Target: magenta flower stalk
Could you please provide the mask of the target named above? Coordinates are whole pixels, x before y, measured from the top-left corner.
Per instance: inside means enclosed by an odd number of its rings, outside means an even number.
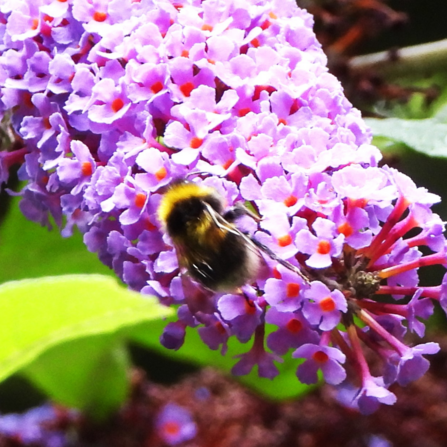
[[[440,285],[419,285],[419,268],[446,264],[444,224],[430,209],[440,198],[415,185],[407,176],[389,167],[379,167],[381,154],[371,143],[371,133],[344,95],[340,83],[326,68],[326,58],[312,30],[313,18],[292,0],[190,1],[19,0],[0,4],[0,108],[23,143],[20,150],[0,154],[0,180],[6,183],[11,162],[22,162],[18,175],[25,183],[20,207],[28,218],[47,226],[52,219],[67,237],[76,225],[84,235],[84,243],[132,289],[158,297],[163,304],[178,306],[178,320],[168,324],[160,340],[167,348],[180,349],[188,327],[195,328],[210,349],[226,352],[227,341],[234,336],[242,343],[253,340],[250,350],[242,347],[234,374],[246,374],[256,365],[261,376],[272,378],[279,373],[275,363],[293,349],[292,357],[304,359],[296,373],[304,383],[316,383],[319,371],[331,385],[361,384],[352,403],[368,414],[382,404],[392,405],[396,398],[387,388],[394,382],[405,385],[425,373],[429,365],[424,356],[440,349],[435,342],[409,347],[404,338],[407,332],[424,335],[423,320],[431,315],[436,300],[447,310],[446,280]],[[229,207],[242,203],[254,210],[259,218],[241,217],[236,223],[239,229],[300,270],[302,275],[266,255],[258,277],[239,289],[216,293],[190,280],[185,286],[173,243],[164,232],[156,215],[161,199],[172,181],[187,176],[190,181],[215,189]],[[363,349],[372,349],[383,366],[381,376],[372,376]],[[377,296],[391,295],[386,303]]]

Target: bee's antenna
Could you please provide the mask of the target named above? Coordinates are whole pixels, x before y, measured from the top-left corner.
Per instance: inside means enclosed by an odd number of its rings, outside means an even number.
[[[189,173],[185,175],[186,180],[187,179],[193,176],[207,175],[208,176],[212,174],[210,172],[202,171],[196,171],[194,172],[189,172]]]
[[[240,202],[236,202],[235,204],[224,213],[223,217],[230,222],[233,222],[240,217],[244,216],[248,216],[257,222],[260,222],[262,219],[248,208],[244,204]]]

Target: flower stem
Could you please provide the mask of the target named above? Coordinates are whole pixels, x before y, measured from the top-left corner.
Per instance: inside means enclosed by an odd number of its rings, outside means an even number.
[[[394,349],[401,355],[404,353],[406,348],[405,345],[398,340],[381,326],[371,315],[371,314],[364,309],[362,309],[358,314],[359,318],[366,324],[375,332],[380,336]]]
[[[417,290],[421,289],[422,291],[421,297],[436,299],[439,299],[441,292],[441,286],[423,287],[407,287],[393,286],[389,286],[383,285],[385,286],[380,286],[379,290],[376,293],[376,295],[406,295],[410,296],[414,294]]]
[[[371,377],[370,370],[362,350],[359,339],[357,333],[355,325],[350,325],[347,329],[348,336],[353,350],[363,383],[367,379]]]
[[[447,66],[447,39],[444,40],[403,48],[396,51],[390,50],[382,52],[359,56],[352,58],[349,64],[350,68],[354,71],[370,70],[372,69],[380,71],[380,74],[387,77],[396,77],[417,72],[425,72]]]
[[[425,256],[405,264],[396,265],[382,270],[377,272],[378,276],[383,279],[414,269],[433,265],[440,264],[445,265],[446,261],[445,252],[440,252],[432,255]]]
[[[370,246],[364,250],[364,255],[371,260],[372,259],[376,259],[376,253],[380,246],[386,238],[389,233],[397,223],[410,204],[405,198],[404,196],[400,195],[392,211],[385,222],[378,234],[374,238]],[[371,261],[369,261],[368,266],[372,265]]]
[[[370,300],[362,300],[356,301],[360,308],[366,309],[378,315],[384,315],[389,314],[400,315],[406,317],[408,313],[407,310],[407,305],[403,304],[382,303]]]

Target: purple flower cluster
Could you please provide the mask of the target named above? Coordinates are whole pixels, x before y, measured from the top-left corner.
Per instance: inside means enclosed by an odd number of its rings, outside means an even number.
[[[303,383],[316,383],[319,370],[327,382],[338,385],[352,379],[359,387],[353,399],[364,413],[396,400],[388,388],[394,382],[404,385],[426,373],[428,362],[422,355],[435,353],[439,348],[435,342],[408,347],[403,338],[407,332],[424,333],[423,319],[431,315],[434,300],[447,309],[447,280],[440,286],[420,287],[418,268],[446,262],[444,223],[429,207],[440,200],[394,169],[377,166],[381,156],[359,114],[345,98],[339,81],[327,71],[325,56],[312,30],[313,18],[291,0],[111,0],[13,0],[0,4],[0,105],[24,145],[18,152],[0,152],[0,179],[6,181],[8,165],[26,156],[18,174],[27,184],[22,193],[21,209],[28,218],[48,226],[52,218],[67,237],[76,225],[84,234],[84,243],[132,289],[156,296],[166,305],[178,305],[178,321],[168,324],[162,338],[163,345],[177,350],[183,343],[186,327],[197,327],[202,340],[212,349],[225,349],[230,336],[244,343],[253,339],[252,349],[240,355],[232,373],[245,375],[256,365],[261,376],[273,378],[278,372],[274,363],[292,349],[294,357],[304,359],[296,373]],[[171,181],[192,173],[191,180],[216,189],[230,206],[240,201],[251,205],[260,216],[259,223],[245,217],[240,227],[279,256],[300,268],[307,280],[265,256],[265,268],[254,283],[226,293],[211,293],[191,281],[185,287],[171,240],[161,231],[157,216],[158,204]],[[383,375],[373,377],[363,351],[365,347],[375,352],[383,364]],[[389,304],[375,298],[379,295],[392,295]],[[353,377],[348,377],[346,365],[351,364]]]
[[[0,415],[0,435],[14,442],[19,446],[31,446],[61,447],[68,446],[69,442],[67,432],[68,423],[73,421],[76,416],[75,412],[57,408],[46,403],[45,405],[31,409],[22,414],[12,414]]]

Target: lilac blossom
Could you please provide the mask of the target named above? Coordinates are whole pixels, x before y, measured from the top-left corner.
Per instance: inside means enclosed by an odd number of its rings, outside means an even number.
[[[90,2],[83,0],[60,2],[20,0],[12,11],[9,2],[0,5],[4,28],[0,57],[0,115],[10,118],[12,145],[0,154],[0,182],[6,184],[11,166],[21,165],[18,172],[22,184],[20,208],[27,218],[49,227],[52,220],[66,237],[77,227],[84,235],[84,243],[131,288],[178,308],[178,321],[168,322],[160,342],[169,349],[181,349],[188,328],[195,328],[209,348],[225,350],[232,337],[243,343],[254,341],[248,351],[241,348],[233,374],[248,374],[255,365],[260,376],[272,378],[279,373],[276,364],[293,348],[295,357],[304,359],[297,374],[306,383],[315,382],[318,369],[329,383],[348,386],[342,363],[355,363],[361,389],[353,400],[367,414],[382,404],[394,404],[395,396],[386,389],[393,381],[405,385],[423,375],[429,366],[425,356],[439,349],[435,343],[407,347],[404,336],[408,330],[422,337],[434,300],[447,310],[446,278],[441,285],[420,286],[419,269],[435,265],[447,266],[444,223],[430,208],[440,199],[391,167],[379,167],[381,154],[371,143],[371,133],[344,95],[340,82],[326,70],[327,59],[312,30],[313,17],[291,0],[228,0],[216,8],[214,1]],[[274,253],[274,257],[261,251],[263,265],[254,281],[238,289],[216,293],[195,283],[179,265],[178,256],[156,215],[161,199],[172,181],[187,176],[190,181],[216,189],[229,209],[242,203],[257,214],[256,220],[246,215],[235,222],[239,229]],[[363,354],[364,345],[375,351],[382,360],[382,376],[373,377]]]
[[[223,295],[218,302],[218,309],[224,320],[229,322],[231,324],[233,333],[241,342],[245,342],[249,340],[260,323],[260,318],[262,314],[262,310],[254,297],[252,291],[252,298],[239,295]]]
[[[322,371],[324,379],[328,383],[336,385],[341,383],[346,377],[346,372],[340,364],[345,362],[346,356],[337,349],[332,347],[309,344],[305,344],[297,349],[293,354],[293,357],[307,359],[298,367],[297,374],[301,382],[308,384],[312,384],[316,383],[318,379],[317,374],[318,369]]]
[[[280,265],[277,269],[279,278],[269,278],[266,282],[264,288],[265,293],[264,298],[269,305],[281,312],[294,311],[300,309],[302,305],[303,293],[303,289],[307,289],[308,287],[304,280],[296,273]]]
[[[280,312],[274,307],[270,307],[266,314],[266,322],[278,326],[277,330],[269,334],[267,340],[267,346],[274,352],[280,355],[284,355],[291,348],[296,348],[307,343],[318,343],[319,337],[317,331],[314,330],[300,311],[290,312]]]
[[[266,351],[264,345],[264,339],[265,335],[263,326],[259,325],[256,331],[252,348],[247,352],[236,356],[240,360],[232,367],[232,373],[237,376],[249,374],[256,364],[258,368],[258,374],[260,377],[272,379],[280,373],[274,362],[280,362],[283,360],[278,355]]]
[[[168,445],[176,445],[192,439],[196,436],[197,431],[197,427],[188,410],[174,403],[169,403],[162,408],[157,417],[155,423],[157,433],[162,440]]]
[[[385,387],[381,378],[370,377],[365,379],[363,387],[358,392],[355,401],[360,411],[364,414],[370,414],[376,411],[380,404],[393,405],[396,401],[396,396]]]
[[[393,447],[393,444],[387,439],[383,436],[379,435],[371,435],[367,437],[367,447]]]
[[[425,333],[425,326],[415,317],[420,317],[424,319],[428,319],[432,315],[434,308],[433,302],[429,298],[419,299],[423,291],[419,289],[413,296],[407,306],[408,311],[407,318],[409,330],[413,332],[416,332],[419,337],[423,337]]]
[[[160,339],[162,345],[169,349],[177,350],[183,345],[186,333],[186,325],[180,321],[174,322],[168,323]]]
[[[311,324],[316,325],[323,331],[327,331],[335,328],[340,321],[341,314],[347,312],[347,302],[342,293],[338,290],[331,291],[326,285],[319,281],[314,281],[309,289],[304,292],[306,300],[303,306],[303,313],[306,318]]]
[[[429,367],[429,361],[422,356],[424,354],[436,354],[439,350],[439,345],[432,342],[410,347],[403,347],[404,352],[401,356],[394,352],[389,352],[387,362],[387,366],[385,370],[384,377],[386,383],[390,384],[396,381],[402,386],[405,386],[424,375],[427,371]]]
[[[336,228],[334,223],[328,220],[318,217],[312,225],[315,235],[308,229],[301,230],[297,235],[295,240],[295,244],[301,247],[302,252],[311,255],[306,261],[307,266],[319,269],[328,267],[332,264],[331,257],[337,257],[340,255],[344,240],[344,234],[336,234]]]
[[[221,344],[222,346],[222,353],[225,354],[227,347],[227,340],[231,334],[231,330],[228,324],[220,316],[220,314],[216,313],[213,315],[208,315],[206,314],[202,316],[201,321],[204,325],[198,329],[199,334],[204,343],[214,350],[218,349]]]

